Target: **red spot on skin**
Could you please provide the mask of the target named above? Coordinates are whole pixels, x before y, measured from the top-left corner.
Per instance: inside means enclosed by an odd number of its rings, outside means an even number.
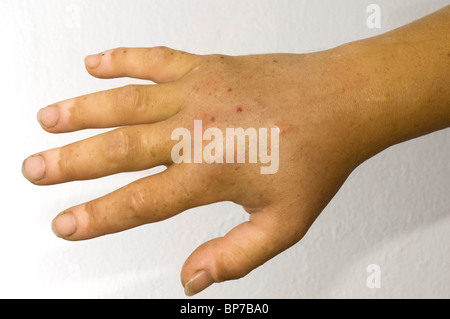
[[[236,110],[237,113],[240,113],[244,110],[240,107],[238,107]]]
[[[232,89],[230,87],[227,91],[228,93],[232,92]]]

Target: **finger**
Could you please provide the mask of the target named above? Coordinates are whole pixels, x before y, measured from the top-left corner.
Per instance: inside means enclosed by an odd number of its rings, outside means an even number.
[[[191,177],[186,172],[181,165],[173,165],[162,173],[139,180],[105,196],[67,210],[57,216],[52,223],[52,228],[57,236],[71,241],[88,239],[125,230],[148,223],[164,220],[190,208],[208,203],[213,199],[205,195]]]
[[[183,103],[180,92],[174,84],[166,84],[162,85],[130,85],[123,87],[91,94],[60,102],[42,109],[38,114],[38,120],[42,127],[46,130],[53,133],[70,132],[88,128],[104,128],[138,124],[151,123],[164,120],[169,118],[177,113]]]
[[[187,296],[191,296],[202,291],[214,283],[240,278],[297,242],[302,238],[309,226],[309,222],[289,221],[273,211],[261,211],[251,215],[250,221],[239,225],[223,237],[211,240],[197,248],[187,260],[182,269],[181,278]]]
[[[171,82],[181,78],[185,75],[197,65],[199,61],[199,56],[176,50],[171,49],[164,47],[154,47],[152,48],[118,48],[106,51],[102,53],[86,57],[85,62],[87,71],[92,75],[99,78],[108,78],[129,77],[143,79],[147,79],[159,83]]]
[[[121,128],[108,132],[62,147],[35,154],[24,161],[23,168],[24,176],[33,183],[39,185],[48,185],[77,180],[84,180],[97,178],[122,172],[136,171],[150,168],[160,165],[166,165],[171,164],[171,135],[170,126],[165,122],[160,122],[153,124],[139,125]]]

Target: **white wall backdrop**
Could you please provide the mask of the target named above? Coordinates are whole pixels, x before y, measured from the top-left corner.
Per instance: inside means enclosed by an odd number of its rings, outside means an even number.
[[[41,130],[35,118],[38,109],[56,101],[96,91],[139,82],[134,80],[99,80],[90,77],[84,69],[83,58],[89,54],[120,46],[148,46],[163,45],[197,53],[221,53],[233,55],[276,52],[308,52],[332,47],[350,41],[383,33],[450,4],[447,0],[134,0],[0,0],[0,45],[1,161],[2,171],[0,225],[0,297],[119,298],[184,298],[179,276],[182,264],[195,248],[208,239],[222,235],[248,216],[239,207],[228,202],[188,211],[170,220],[93,240],[73,243],[56,238],[49,227],[53,217],[65,208],[98,197],[149,173],[145,172],[118,175],[98,180],[45,187],[34,186],[21,177],[22,160],[35,152],[62,145],[97,133],[92,131],[53,136]],[[450,298],[450,129],[393,147],[365,163],[355,171],[300,243],[240,280],[215,285],[197,297],[207,298],[322,298],[349,297],[372,298],[427,297]],[[366,7],[372,3],[378,3],[382,10],[382,29],[368,29]],[[368,289],[366,267],[377,263],[381,268],[381,289]]]

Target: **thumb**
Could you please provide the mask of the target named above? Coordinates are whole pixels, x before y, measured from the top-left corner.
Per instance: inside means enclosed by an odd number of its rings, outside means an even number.
[[[241,278],[253,270],[299,241],[304,235],[312,222],[302,221],[297,217],[293,218],[292,214],[285,214],[281,211],[272,209],[252,213],[249,221],[238,225],[223,237],[214,239],[205,243],[196,249],[189,257],[184,264],[181,275],[181,280],[187,296],[195,295],[215,283]]]

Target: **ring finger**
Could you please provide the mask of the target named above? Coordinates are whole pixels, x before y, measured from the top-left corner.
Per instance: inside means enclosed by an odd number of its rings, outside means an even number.
[[[23,164],[23,173],[28,180],[37,185],[47,185],[79,180],[93,179],[122,172],[136,171],[150,168],[160,165],[168,165],[172,163],[171,156],[171,124],[171,120],[152,124],[137,125],[121,128],[98,135],[60,148],[56,148],[33,155],[26,159]]]
[[[137,124],[151,123],[161,121],[169,118],[177,113],[180,109],[183,102],[180,91],[175,82],[158,85],[130,85],[114,89],[91,94],[63,101],[46,107],[40,110],[38,114],[38,119],[42,127],[49,132],[54,133],[70,132],[90,128],[105,128]]]

